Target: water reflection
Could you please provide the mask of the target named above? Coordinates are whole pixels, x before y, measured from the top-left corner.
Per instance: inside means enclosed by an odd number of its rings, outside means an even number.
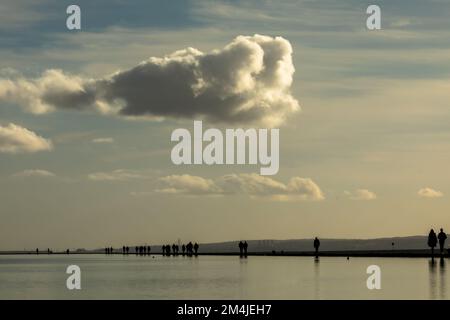
[[[439,266],[440,266],[439,271],[439,293],[440,299],[446,299],[446,285],[445,287],[446,281],[445,273],[446,271],[445,264],[446,264],[445,260],[442,256],[440,259]]]
[[[318,257],[315,257],[314,260],[314,299],[320,299],[320,261]]]
[[[446,275],[445,277],[446,269],[446,263],[445,258],[441,257],[438,263],[435,259],[428,261],[429,267],[429,289],[430,299],[446,299]],[[436,270],[439,269],[439,272]]]
[[[318,261],[312,257],[264,257],[252,256],[246,259],[230,256],[200,256],[196,259],[184,259],[180,256],[168,259],[158,256],[154,259],[146,260],[133,255],[124,259],[123,255],[100,256],[88,255],[81,257],[73,255],[0,256],[0,299],[7,299],[135,299],[310,299],[450,299],[450,274],[447,270],[448,259],[440,260],[438,256],[433,264],[426,258],[415,259],[385,258],[381,259],[369,258],[351,258],[349,262],[345,257],[320,257]],[[66,288],[62,270],[75,263],[80,263],[89,270],[89,289],[78,292],[76,297]],[[366,267],[375,263],[380,264],[383,270],[382,290],[373,291],[367,289],[366,284],[367,276]]]
[[[436,299],[436,292],[437,288],[436,277],[436,263],[434,259],[430,260],[429,260],[428,264],[429,270],[429,285],[430,295],[430,299]]]

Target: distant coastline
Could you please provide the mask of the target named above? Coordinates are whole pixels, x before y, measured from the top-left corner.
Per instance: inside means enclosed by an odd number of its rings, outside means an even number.
[[[407,237],[392,237],[368,239],[321,239],[320,256],[338,257],[431,257],[431,253],[427,243],[427,236],[409,236]],[[248,256],[314,256],[313,239],[266,240],[247,240],[249,245]],[[239,239],[234,241],[212,243],[200,243],[199,255],[239,255],[238,243]],[[104,248],[86,249],[69,249],[69,255],[98,254],[105,254]],[[36,255],[35,249],[28,249],[24,250],[8,250],[0,251],[0,255]],[[151,249],[150,255],[158,255],[162,254],[162,245],[150,245]],[[52,250],[51,254],[67,254],[66,249],[58,249],[48,248]],[[122,255],[122,246],[118,246],[113,249],[113,254]],[[39,255],[48,255],[47,248],[40,248]],[[444,252],[445,257],[450,256],[447,247]],[[438,257],[440,253],[436,252],[434,256]],[[134,255],[134,251],[129,254]]]
[[[319,256],[324,257],[379,257],[402,258],[430,258],[431,256],[430,250],[375,250],[371,251],[326,251],[320,252]],[[277,257],[281,256],[302,257],[314,256],[315,255],[314,251],[300,252],[291,251],[289,252],[249,252],[247,256],[270,256]],[[69,254],[63,251],[49,253],[40,253],[39,256],[60,255],[105,255],[105,253],[99,250],[91,250],[93,251],[73,252]],[[199,252],[197,256],[238,256],[241,254],[238,252],[211,252],[203,253]],[[36,255],[35,251],[1,251],[0,255]],[[450,256],[448,250],[442,257],[449,258]],[[154,252],[149,255],[162,255],[162,252]],[[119,251],[112,253],[115,255],[124,255]],[[435,254],[435,258],[439,257],[439,254]],[[129,256],[134,256],[134,254],[129,254]]]

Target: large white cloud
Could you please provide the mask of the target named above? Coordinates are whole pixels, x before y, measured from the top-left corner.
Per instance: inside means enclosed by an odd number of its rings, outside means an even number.
[[[52,145],[51,141],[40,136],[36,134],[36,133],[18,125],[11,123],[3,127],[0,124],[0,153],[9,153],[13,154],[18,153],[30,153],[39,151],[50,150],[52,149]]]
[[[162,57],[152,57],[131,69],[120,71],[112,75],[97,79],[87,79],[82,77],[69,75],[60,70],[48,70],[38,79],[14,78],[0,78],[0,99],[16,103],[33,113],[45,113],[57,109],[95,109],[103,113],[137,117],[161,117],[205,119],[214,122],[253,124],[272,126],[280,125],[288,115],[300,109],[298,102],[290,93],[294,70],[292,59],[292,48],[289,42],[283,38],[256,35],[237,37],[222,49],[206,53],[193,48],[184,49]]]
[[[156,192],[169,193],[176,193],[192,195],[197,195],[201,194],[210,195],[220,195],[243,194],[253,197],[261,197],[279,201],[302,200],[324,200],[324,195],[319,186],[312,180],[308,178],[294,177],[286,184],[267,177],[256,174],[230,174],[218,178],[214,180],[190,175],[173,175],[161,178],[160,181],[163,185],[163,188],[157,189]]]
[[[421,188],[417,193],[419,197],[428,198],[439,198],[443,196],[443,193],[440,191],[438,191],[429,187],[424,187],[426,188]]]

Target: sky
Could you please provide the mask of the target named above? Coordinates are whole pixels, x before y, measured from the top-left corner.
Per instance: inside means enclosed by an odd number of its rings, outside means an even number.
[[[430,228],[450,228],[449,209],[450,103],[450,4],[446,1],[358,1],[354,0],[244,1],[103,1],[76,1],[81,9],[81,30],[66,29],[66,9],[72,1],[14,1],[1,1],[0,12],[0,250],[44,248],[78,248],[183,242],[214,242],[245,239],[344,238],[366,238],[427,234]],[[179,127],[193,130],[193,120],[202,120],[204,128],[279,128],[280,168],[276,175],[260,176],[259,165],[174,165],[171,160],[171,132]],[[366,7],[376,3],[381,9],[381,30],[366,29]]]

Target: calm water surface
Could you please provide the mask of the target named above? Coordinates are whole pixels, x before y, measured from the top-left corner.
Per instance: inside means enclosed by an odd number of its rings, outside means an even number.
[[[428,259],[420,258],[360,258],[322,257],[318,263],[312,257],[250,257],[243,259],[232,256],[200,256],[196,258],[180,257],[143,256],[63,255],[25,255],[21,256],[0,256],[0,299],[449,299],[450,281],[448,269],[449,260],[437,261],[432,265]],[[66,267],[74,263],[81,268],[81,290],[67,290],[66,285]],[[373,264],[380,266],[382,273],[381,290],[368,290],[366,286],[367,275],[366,268]]]

